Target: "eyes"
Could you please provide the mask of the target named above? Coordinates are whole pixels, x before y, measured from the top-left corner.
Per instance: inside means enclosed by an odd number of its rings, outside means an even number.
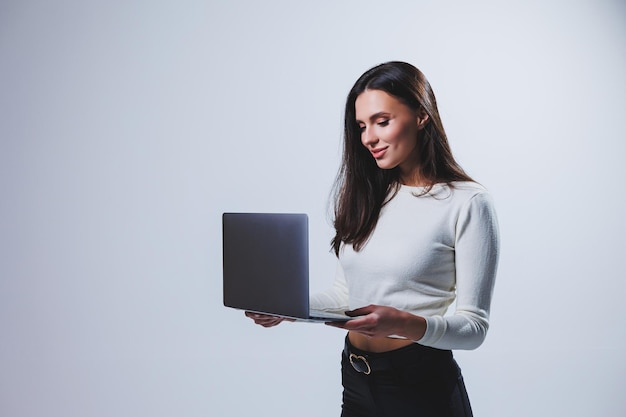
[[[381,127],[384,127],[388,125],[390,121],[391,120],[386,118],[384,119],[379,119],[375,124]],[[358,124],[359,133],[360,132],[362,133],[365,129],[366,127],[364,123],[360,122]]]
[[[383,119],[385,120],[378,121],[377,124],[378,125],[382,127],[387,126],[389,123],[389,119]]]

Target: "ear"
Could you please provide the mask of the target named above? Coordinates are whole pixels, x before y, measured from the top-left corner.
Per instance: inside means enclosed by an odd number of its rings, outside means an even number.
[[[430,119],[428,115],[423,107],[419,107],[421,108],[417,111],[417,118],[416,118],[418,130],[420,130],[424,128],[428,123]]]

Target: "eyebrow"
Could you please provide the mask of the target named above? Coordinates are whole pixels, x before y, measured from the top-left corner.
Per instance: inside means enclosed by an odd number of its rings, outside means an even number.
[[[381,111],[371,115],[369,118],[370,121],[372,121],[378,118],[383,117],[387,117],[391,115],[391,113],[385,111]],[[358,119],[356,119],[357,124],[358,123],[361,123],[362,121]]]

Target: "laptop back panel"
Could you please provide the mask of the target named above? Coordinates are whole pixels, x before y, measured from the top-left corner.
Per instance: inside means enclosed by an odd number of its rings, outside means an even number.
[[[225,306],[251,311],[301,318],[307,318],[309,314],[309,268],[308,245],[308,219],[306,214],[246,213],[223,213],[223,297]]]

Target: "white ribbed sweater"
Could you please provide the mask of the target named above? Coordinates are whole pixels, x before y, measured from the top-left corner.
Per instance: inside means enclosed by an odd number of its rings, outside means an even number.
[[[427,331],[418,344],[444,349],[474,349],[483,342],[488,328],[489,313],[498,260],[499,240],[497,220],[490,195],[481,185],[469,182],[457,182],[451,187],[441,184],[436,185],[427,196],[415,196],[424,190],[420,187],[401,186],[398,193],[383,207],[377,225],[366,245],[358,253],[349,245],[343,245],[340,251],[336,278],[332,287],[311,297],[311,306],[319,310],[353,309],[372,304],[390,306],[424,317],[427,323]],[[455,314],[446,314],[449,306],[456,300]]]

